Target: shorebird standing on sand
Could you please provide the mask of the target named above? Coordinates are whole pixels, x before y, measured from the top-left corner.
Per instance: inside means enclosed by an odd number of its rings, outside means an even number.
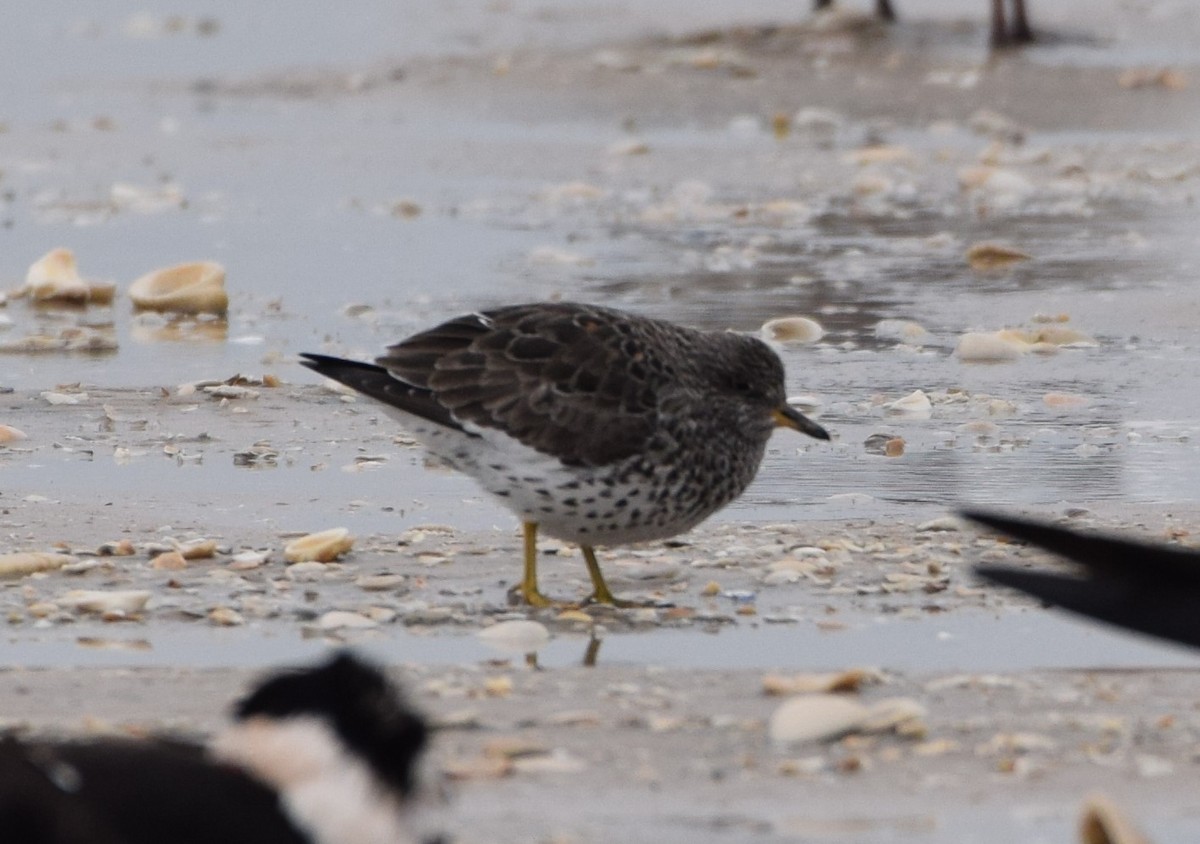
[[[374,365],[314,354],[302,354],[304,365],[383,403],[440,461],[468,475],[520,517],[524,526],[524,571],[519,594],[531,606],[554,605],[538,588],[536,568],[537,530],[580,545],[593,587],[592,601],[619,606],[636,605],[614,597],[600,571],[593,547],[669,538],[687,530],[740,496],[755,475],[773,429],[784,426],[823,440],[828,432],[786,403],[783,362],[762,340],[733,332],[704,332],[595,305],[541,302],[461,316],[395,344]]]

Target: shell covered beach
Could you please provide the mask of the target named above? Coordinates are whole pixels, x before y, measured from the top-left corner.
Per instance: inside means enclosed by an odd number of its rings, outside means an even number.
[[[348,644],[383,662],[439,728],[425,775],[428,824],[462,842],[737,841],[1070,842],[1087,800],[1103,792],[1157,842],[1195,840],[1200,659],[1193,653],[1076,620],[976,580],[972,564],[1050,559],[955,519],[964,504],[1019,511],[1186,546],[1200,527],[1195,194],[1200,182],[1200,11],[1178,1],[1029,3],[1039,41],[1022,52],[988,54],[985,3],[906,0],[886,28],[853,2],[815,19],[798,3],[363,3],[336,17],[317,5],[204,3],[115,14],[63,1],[15,12],[0,36],[13,81],[0,121],[0,606],[4,620],[0,723],[22,735],[209,734],[257,672]],[[322,383],[295,362],[300,351],[368,358],[402,337],[468,310],[553,297],[596,302],[702,327],[757,332],[777,343],[792,393],[835,437],[827,444],[779,431],[751,490],[700,528],[669,542],[601,550],[601,565],[618,593],[659,603],[639,610],[525,611],[507,599],[521,572],[519,524],[468,479],[427,464],[421,448],[375,406]],[[589,580],[575,548],[545,539],[539,565],[549,595],[582,598]]]

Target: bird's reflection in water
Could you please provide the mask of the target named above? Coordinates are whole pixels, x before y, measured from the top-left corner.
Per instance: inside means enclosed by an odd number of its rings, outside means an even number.
[[[595,667],[603,639],[594,635],[590,635],[580,663],[584,667]],[[542,670],[536,650],[525,654],[525,663],[528,668],[535,670]]]

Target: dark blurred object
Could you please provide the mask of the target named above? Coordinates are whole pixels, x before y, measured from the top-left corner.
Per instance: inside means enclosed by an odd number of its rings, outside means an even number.
[[[1064,556],[1083,567],[1080,577],[1005,566],[979,566],[974,570],[984,578],[1025,592],[1046,602],[1118,626],[1200,648],[1200,552],[1165,545],[1094,535],[1087,535],[1049,524],[978,511],[963,511],[963,516],[1023,541]]]

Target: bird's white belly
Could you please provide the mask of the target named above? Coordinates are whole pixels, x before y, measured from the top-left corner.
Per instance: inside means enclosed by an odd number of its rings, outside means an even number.
[[[542,533],[567,541],[590,545],[624,544],[672,537],[696,525],[718,507],[714,506],[693,512],[674,513],[663,505],[658,477],[635,472],[614,474],[610,468],[570,467],[495,430],[478,429],[478,437],[415,419],[411,415],[398,411],[392,414],[425,445],[430,454],[450,467],[475,479],[492,496],[524,521],[537,523]]]

